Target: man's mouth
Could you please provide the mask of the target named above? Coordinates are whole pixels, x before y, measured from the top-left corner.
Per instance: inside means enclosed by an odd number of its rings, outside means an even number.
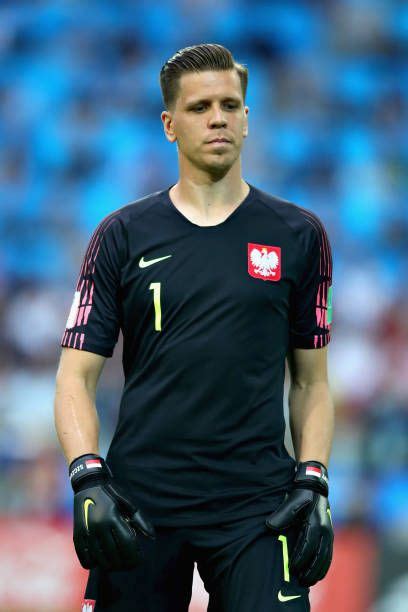
[[[215,138],[208,142],[208,144],[218,143],[222,143],[227,144],[225,143],[230,143],[230,140],[229,140],[225,138]]]

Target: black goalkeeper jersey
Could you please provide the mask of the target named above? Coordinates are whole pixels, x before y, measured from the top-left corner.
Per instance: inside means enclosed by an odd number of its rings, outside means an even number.
[[[117,427],[106,458],[114,473],[126,484],[127,492],[157,525],[208,525],[268,512],[291,486],[295,465],[284,445],[285,424],[283,410],[285,359],[289,348],[321,349],[330,341],[332,264],[329,242],[321,221],[311,212],[250,186],[249,194],[224,222],[213,226],[199,226],[188,220],[171,202],[168,188],[118,209],[103,220],[96,229],[87,248],[61,345],[111,357],[121,329],[123,333],[123,365],[125,378]]]

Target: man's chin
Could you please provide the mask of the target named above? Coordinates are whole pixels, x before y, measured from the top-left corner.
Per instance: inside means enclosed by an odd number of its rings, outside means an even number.
[[[237,159],[230,156],[219,156],[212,156],[208,159],[201,160],[200,167],[207,172],[212,175],[217,175],[224,176],[231,168]]]

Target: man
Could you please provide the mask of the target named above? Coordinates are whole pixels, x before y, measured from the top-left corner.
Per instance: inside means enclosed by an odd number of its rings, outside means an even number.
[[[88,244],[62,343],[63,349],[57,376],[55,407],[57,432],[69,465],[74,496],[74,543],[82,566],[91,569],[84,601],[85,608],[100,611],[186,612],[190,601],[194,562],[208,591],[210,612],[309,611],[308,588],[325,576],[331,562],[333,537],[328,499],[328,465],[334,418],[327,377],[327,345],[330,339],[332,266],[329,242],[321,222],[313,213],[256,189],[242,179],[240,152],[249,127],[245,97],[248,73],[223,46],[206,44],[180,50],[161,68],[161,85],[165,107],[162,118],[166,138],[177,145],[180,175],[177,184],[117,210],[102,221]],[[111,356],[121,328],[124,337],[123,360],[125,380],[117,427],[105,462],[98,452],[98,422],[95,404],[96,386],[106,358]],[[286,358],[291,372],[290,419],[296,462],[284,446],[283,394]]]

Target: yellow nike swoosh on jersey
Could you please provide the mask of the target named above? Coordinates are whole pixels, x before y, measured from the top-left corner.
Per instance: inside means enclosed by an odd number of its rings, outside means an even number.
[[[278,596],[278,600],[282,602],[284,602],[292,600],[301,597],[301,595],[289,595],[287,596],[283,595],[281,591],[279,591]]]
[[[157,258],[150,260],[145,261],[143,256],[139,261],[139,266],[140,268],[144,268],[154,264],[171,257],[173,255],[169,255],[165,256]]]
[[[84,502],[84,510],[85,522],[87,531],[89,531],[88,522],[88,518],[89,506],[91,505],[95,505],[95,502],[91,499],[87,498]]]

